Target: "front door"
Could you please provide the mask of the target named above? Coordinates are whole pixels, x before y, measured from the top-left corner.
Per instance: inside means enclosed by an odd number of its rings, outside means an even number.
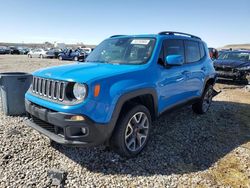
[[[188,68],[188,65],[184,64],[179,66],[164,66],[165,57],[169,55],[182,55],[184,58],[184,41],[182,40],[168,39],[163,42],[162,50],[160,56],[162,63],[159,64],[159,75],[159,82],[157,83],[158,87],[159,101],[159,112],[162,112],[176,104],[183,102],[186,98],[187,84],[187,80],[191,72]]]

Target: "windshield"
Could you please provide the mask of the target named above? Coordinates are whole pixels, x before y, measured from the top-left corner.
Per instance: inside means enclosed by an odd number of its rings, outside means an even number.
[[[244,61],[250,61],[250,53],[248,52],[223,52],[219,55],[218,59],[221,60],[229,60]]]
[[[152,54],[154,47],[155,43],[155,39],[151,38],[141,38],[127,37],[125,38],[111,38],[104,41],[96,47],[94,51],[87,57],[86,61],[89,62],[112,63],[110,64],[142,64],[147,62],[150,58]]]

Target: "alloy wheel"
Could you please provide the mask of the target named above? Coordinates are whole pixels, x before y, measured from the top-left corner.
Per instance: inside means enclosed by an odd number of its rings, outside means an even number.
[[[209,88],[206,93],[203,100],[202,107],[203,111],[206,112],[207,112],[212,102],[213,95],[213,91],[212,88]]]
[[[130,119],[127,125],[125,132],[125,142],[127,149],[133,152],[140,150],[145,144],[146,141],[148,136],[149,130],[149,121],[147,115],[143,112],[138,112]]]

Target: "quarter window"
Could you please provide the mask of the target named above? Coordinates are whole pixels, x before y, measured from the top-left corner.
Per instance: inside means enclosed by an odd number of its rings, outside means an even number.
[[[185,41],[185,49],[186,59],[186,63],[191,63],[199,61],[201,59],[200,56],[200,50],[199,43],[198,42],[190,41]]]
[[[200,42],[199,44],[200,48],[200,52],[201,60],[205,55],[205,49],[203,43]]]

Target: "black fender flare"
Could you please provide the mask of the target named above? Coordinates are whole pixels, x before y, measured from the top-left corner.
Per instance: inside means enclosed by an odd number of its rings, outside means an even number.
[[[156,90],[153,88],[142,88],[144,89],[140,89],[130,92],[126,93],[119,97],[119,99],[118,99],[115,107],[113,111],[113,113],[111,119],[109,123],[109,136],[111,136],[113,131],[115,127],[120,114],[122,108],[125,103],[130,100],[136,97],[148,94],[152,95],[154,104],[154,110],[155,114],[153,114],[156,118],[158,115],[158,98]]]
[[[213,79],[215,81],[211,84],[214,85],[216,82],[217,78],[216,74],[212,76],[207,76],[204,81],[204,83],[202,93],[203,93],[209,80]]]

